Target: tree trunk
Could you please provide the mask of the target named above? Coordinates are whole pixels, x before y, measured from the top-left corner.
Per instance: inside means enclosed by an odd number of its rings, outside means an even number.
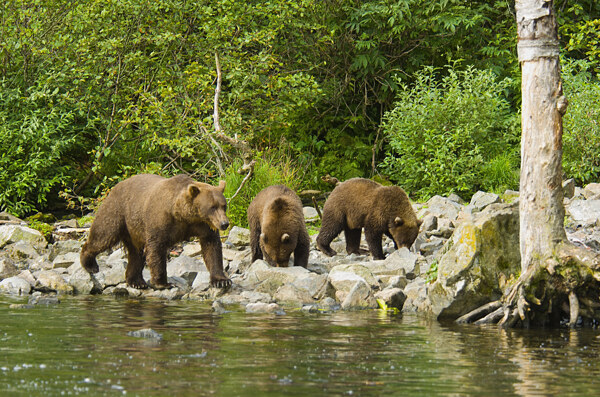
[[[562,181],[562,115],[557,104],[565,102],[562,93],[559,65],[559,49],[556,20],[552,6],[552,1],[535,0],[516,1],[518,36],[518,53],[522,71],[522,130],[520,192],[520,244],[522,273],[525,273],[529,267],[538,265],[552,254],[557,243],[565,241]]]
[[[518,41],[518,54],[522,72],[522,123],[520,197],[520,236],[521,274],[517,281],[506,290],[502,300],[485,305],[458,319],[457,322],[498,323],[504,326],[539,324],[553,324],[563,321],[574,327],[581,318],[596,321],[600,319],[598,294],[600,290],[600,255],[568,244],[564,227],[564,215],[562,180],[562,117],[566,110],[567,102],[562,93],[559,65],[559,49],[556,20],[552,0],[517,0],[515,5],[517,19]]]

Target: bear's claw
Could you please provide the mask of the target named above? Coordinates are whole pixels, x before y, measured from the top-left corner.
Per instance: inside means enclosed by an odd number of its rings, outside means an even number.
[[[211,283],[210,283],[212,287],[221,288],[227,288],[231,286],[232,285],[232,281],[229,279],[218,279],[216,280],[211,280]]]

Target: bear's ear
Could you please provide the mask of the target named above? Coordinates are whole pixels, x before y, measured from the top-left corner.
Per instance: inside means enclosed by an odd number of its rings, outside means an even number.
[[[218,188],[221,192],[225,192],[224,191],[226,185],[226,181],[224,180],[220,180],[218,187]]]
[[[188,187],[188,192],[189,196],[193,199],[200,193],[200,187],[194,184],[190,184]]]
[[[260,239],[265,243],[267,243],[267,235],[266,237],[265,233],[261,233],[260,235]]]
[[[286,243],[290,241],[290,237],[289,234],[285,233],[281,236],[281,241],[282,243]]]
[[[394,224],[397,226],[401,226],[405,223],[404,222],[400,217],[396,217],[394,221]]]

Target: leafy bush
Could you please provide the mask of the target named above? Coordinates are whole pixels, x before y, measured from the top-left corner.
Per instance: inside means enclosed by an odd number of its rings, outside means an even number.
[[[240,174],[237,172],[242,165],[241,161],[234,162],[226,171],[226,186],[224,194],[229,200],[227,213],[231,223],[238,226],[247,227],[247,208],[256,195],[264,188],[272,185],[281,184],[285,185],[295,191],[300,188],[302,175],[300,170],[295,163],[285,156],[278,158],[276,154],[257,160],[255,165],[253,174],[250,180],[245,184],[234,198],[230,199],[236,192],[243,181],[245,174]]]
[[[73,114],[69,112],[63,112],[52,104],[58,95],[58,89],[52,91],[46,87],[39,88],[33,87],[24,95],[20,90],[9,88],[3,80],[0,84],[0,187],[0,210],[6,210],[18,216],[31,212],[37,208],[44,208],[50,192],[55,191],[70,180],[70,168],[65,155],[76,146],[76,135],[72,131]]]
[[[479,189],[501,187],[517,188],[518,184],[517,170],[519,165],[519,131],[518,116],[512,112],[504,94],[512,82],[508,78],[498,81],[492,71],[480,70],[469,67],[462,71],[453,66],[448,66],[444,76],[439,78],[440,70],[428,66],[415,75],[415,84],[411,87],[399,82],[401,87],[394,109],[384,115],[383,130],[389,141],[389,149],[381,167],[391,180],[399,184],[412,194],[420,198],[427,198],[436,194],[458,193],[466,197]]]
[[[591,182],[597,182],[600,171],[600,81],[589,72],[594,63],[583,60],[574,61],[564,60],[562,74],[564,85],[564,91],[569,103],[566,114],[563,119],[563,167],[565,176],[574,178],[579,185],[584,185]]]

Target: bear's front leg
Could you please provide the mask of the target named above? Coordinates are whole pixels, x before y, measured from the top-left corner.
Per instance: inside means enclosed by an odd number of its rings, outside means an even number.
[[[371,229],[365,228],[365,237],[370,251],[373,259],[380,260],[385,258],[382,247],[382,239],[383,233],[374,231]]]
[[[221,288],[231,287],[232,282],[225,274],[223,269],[222,246],[218,232],[210,230],[203,236],[200,239],[201,248],[204,261],[207,268],[210,273],[210,282],[211,286]]]
[[[151,274],[150,286],[156,289],[168,289],[173,287],[173,284],[168,283],[166,266],[167,258],[167,248],[166,244],[154,242],[148,242],[146,246],[146,262]]]

